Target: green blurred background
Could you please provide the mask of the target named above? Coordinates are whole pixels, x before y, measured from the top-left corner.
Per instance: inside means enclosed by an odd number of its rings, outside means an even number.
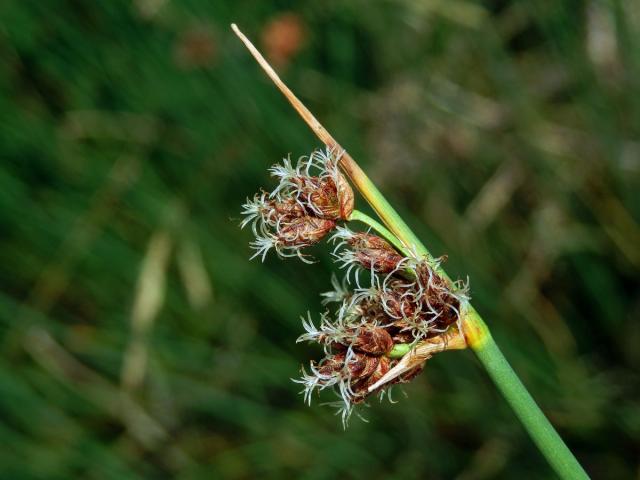
[[[512,364],[588,471],[596,478],[640,478],[640,200],[640,1],[474,1],[469,0],[272,2],[201,0],[5,0],[0,3],[0,352],[0,477],[9,479],[264,478],[427,478],[431,479],[552,478],[552,473],[471,353],[447,353],[434,358],[394,405],[375,402],[345,432],[328,407],[305,407],[291,378],[319,349],[294,343],[301,331],[300,314],[320,311],[319,293],[328,289],[332,265],[325,245],[313,249],[319,263],[309,266],[295,260],[249,261],[250,232],[238,229],[240,204],[261,186],[272,188],[266,168],[290,152],[294,158],[319,146],[316,139],[262,73],[228,27],[234,21],[262,48],[291,86],[375,180],[436,255],[449,254],[447,269],[455,277],[470,277],[474,304],[484,315]]]

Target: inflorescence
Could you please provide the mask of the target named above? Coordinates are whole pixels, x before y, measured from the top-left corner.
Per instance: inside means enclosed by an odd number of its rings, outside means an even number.
[[[423,370],[426,358],[402,373],[380,382],[400,361],[397,351],[406,351],[422,342],[431,341],[453,328],[460,330],[461,317],[468,301],[468,284],[452,281],[438,273],[441,260],[399,252],[385,239],[368,232],[356,232],[336,223],[349,220],[354,207],[353,192],[338,169],[338,157],[328,150],[314,152],[308,157],[302,157],[294,168],[289,159],[269,170],[280,181],[273,193],[261,192],[243,206],[243,227],[251,223],[256,239],[251,245],[263,260],[271,248],[281,257],[297,256],[308,263],[310,258],[302,252],[304,248],[316,243],[333,231],[331,239],[336,245],[332,255],[346,274],[343,282],[333,279],[334,290],[323,294],[323,304],[335,306],[321,315],[317,327],[308,314],[302,321],[305,332],[297,340],[319,343],[324,349],[324,359],[311,362],[308,371],[302,368],[302,378],[294,381],[303,385],[304,401],[310,404],[313,392],[331,389],[340,399],[335,403],[345,425],[356,405],[364,404],[368,397],[377,393],[382,397],[393,384],[407,383]]]
[[[302,253],[302,249],[318,242],[336,227],[336,222],[349,219],[354,207],[354,197],[352,189],[338,168],[339,156],[330,150],[323,151],[317,150],[307,157],[301,157],[294,168],[289,158],[285,158],[281,164],[276,164],[269,169],[272,176],[279,180],[278,186],[270,193],[262,191],[258,193],[244,204],[242,214],[247,217],[241,223],[242,228],[250,224],[256,240],[250,244],[257,251],[252,258],[260,257],[264,260],[269,250],[273,249],[281,257],[297,256],[302,260],[309,263],[308,257]]]

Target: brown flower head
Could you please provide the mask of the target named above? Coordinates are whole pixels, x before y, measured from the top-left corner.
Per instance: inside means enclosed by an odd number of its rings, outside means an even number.
[[[338,407],[345,425],[355,406],[362,404],[373,394],[386,395],[393,384],[407,383],[421,372],[433,350],[428,350],[424,357],[402,356],[402,353],[425,344],[437,345],[452,326],[456,327],[467,300],[466,285],[452,281],[440,274],[439,264],[443,259],[420,258],[401,253],[387,240],[368,232],[355,232],[337,223],[351,219],[354,206],[353,191],[338,168],[339,157],[331,151],[315,151],[308,157],[302,157],[294,166],[288,158],[269,170],[279,183],[272,192],[261,191],[244,205],[242,227],[250,225],[255,236],[251,246],[263,260],[272,248],[281,257],[297,256],[308,263],[308,256],[303,253],[304,248],[314,245],[333,231],[332,239],[337,243],[333,254],[346,270],[345,281],[332,280],[335,291],[324,294],[323,304],[335,303],[339,307],[323,314],[317,328],[309,316],[303,319],[304,332],[297,340],[320,343],[324,350],[324,358],[310,363],[308,373],[304,368],[302,378],[295,381],[303,385],[305,402],[310,402],[313,391],[333,390],[339,398]],[[362,286],[358,272],[366,270],[370,285]],[[351,271],[356,271],[356,288],[348,288]]]
[[[338,227],[336,233],[332,236],[332,240],[339,241],[334,252],[334,254],[343,268],[354,266],[359,266],[365,269],[374,271],[375,273],[386,274],[390,273],[400,268],[405,258],[397,252],[387,241],[378,236],[369,233],[359,232],[354,232],[345,227]],[[336,252],[344,245],[350,247],[337,253]]]
[[[304,373],[302,379],[296,381],[304,385],[305,400],[310,401],[311,392],[331,387],[341,399],[337,404],[342,414],[343,422],[347,422],[355,406],[365,403],[371,394],[388,394],[390,386],[409,382],[423,370],[425,361],[432,355],[417,357],[408,365],[391,354],[396,346],[404,344],[404,352],[411,346],[428,342],[437,346],[451,326],[455,326],[467,301],[466,285],[451,282],[438,273],[440,260],[407,258],[399,254],[386,242],[378,237],[368,234],[349,232],[342,228],[335,235],[352,250],[383,258],[393,258],[388,267],[373,268],[370,286],[349,291],[346,284],[333,279],[335,291],[323,294],[326,303],[338,302],[339,306],[334,317],[328,312],[322,315],[319,327],[315,326],[309,317],[302,320],[306,332],[297,340],[318,342],[324,346],[326,357],[319,364],[311,363],[311,374]],[[385,265],[384,261],[374,262],[373,265]],[[361,265],[356,258],[352,263]]]
[[[352,189],[338,168],[339,157],[331,151],[314,151],[309,157],[301,157],[294,168],[288,157],[270,169],[271,175],[279,180],[277,187],[270,193],[260,192],[244,204],[242,213],[245,217],[241,224],[241,228],[251,224],[256,240],[250,244],[257,252],[253,255],[264,259],[268,251],[274,249],[280,257],[297,256],[303,260],[308,261],[301,249],[317,243],[336,227],[336,222],[350,217],[354,207],[354,197]]]
[[[401,255],[385,240],[373,234],[362,232],[355,232],[346,227],[338,226],[331,240],[337,243],[333,255],[342,268],[346,269],[345,277],[348,282],[352,272],[356,271],[356,281],[358,281],[357,273],[363,269],[368,271],[372,274],[391,274],[401,269],[406,259]]]

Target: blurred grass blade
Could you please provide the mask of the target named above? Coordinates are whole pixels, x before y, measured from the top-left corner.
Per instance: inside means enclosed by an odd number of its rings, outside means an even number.
[[[136,292],[131,315],[131,335],[129,344],[124,355],[121,376],[121,380],[125,389],[130,390],[134,389],[140,385],[144,378],[146,370],[148,353],[147,338],[153,322],[161,308],[165,297],[167,271],[172,242],[170,234],[166,231],[160,231],[153,234],[148,246],[146,255],[143,260],[136,288]]]

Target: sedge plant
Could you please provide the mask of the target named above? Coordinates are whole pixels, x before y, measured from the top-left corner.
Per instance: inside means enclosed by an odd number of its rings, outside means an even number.
[[[262,68],[325,146],[294,163],[288,157],[269,170],[279,184],[270,192],[260,191],[243,206],[243,227],[250,225],[256,238],[251,245],[255,252],[254,257],[264,258],[271,250],[281,257],[296,257],[305,262],[313,261],[304,249],[326,238],[335,244],[333,255],[345,272],[345,280],[333,279],[333,290],[324,294],[323,305],[334,305],[315,322],[310,316],[302,319],[305,332],[297,340],[316,342],[324,347],[325,357],[302,371],[302,378],[294,380],[302,385],[305,402],[310,403],[314,392],[329,389],[337,394],[336,406],[345,426],[352,414],[373,395],[390,396],[392,385],[410,382],[423,370],[427,360],[439,352],[470,348],[474,352],[541,452],[559,477],[565,479],[588,479],[585,472],[527,390],[502,353],[485,322],[470,302],[468,281],[452,281],[442,268],[443,258],[435,258],[394,209],[355,161],[283,82],[257,49],[233,23],[232,28]],[[356,209],[352,184],[379,217],[379,221]],[[356,230],[354,224],[365,225],[365,231]]]

